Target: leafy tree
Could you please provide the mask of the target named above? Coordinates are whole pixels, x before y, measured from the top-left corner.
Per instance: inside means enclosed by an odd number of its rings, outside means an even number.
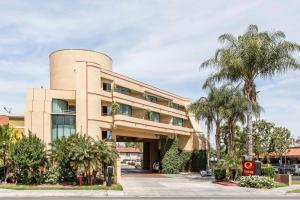
[[[49,145],[51,145],[50,154],[50,158],[52,162],[52,168],[56,168],[59,172],[60,173],[59,180],[61,182],[70,180],[70,179],[74,180],[76,177],[76,172],[71,166],[71,160],[69,155],[70,149],[70,142],[72,141],[72,137],[77,137],[72,135],[73,136],[67,137],[69,138],[64,137],[60,138],[61,139],[56,140]]]
[[[141,149],[143,148],[143,143],[141,142],[125,142],[125,147],[129,147]]]
[[[265,31],[260,33],[256,25],[250,25],[245,34],[236,37],[229,33],[224,34],[219,37],[219,41],[225,45],[221,48],[216,50],[214,58],[209,59],[202,63],[201,67],[205,68],[208,67],[213,67],[217,70],[207,80],[204,86],[210,85],[211,82],[229,81],[238,83],[243,81],[243,92],[248,101],[247,108],[247,129],[248,133],[247,146],[247,153],[250,159],[252,159],[253,146],[252,143],[252,128],[253,102],[256,102],[257,94],[255,81],[258,77],[265,78],[270,78],[278,73],[282,73],[290,69],[299,69],[300,65],[293,56],[293,53],[300,50],[300,46],[296,43],[285,40],[285,35],[282,31],[270,32]]]
[[[43,142],[35,135],[29,132],[29,135],[24,137],[13,145],[11,149],[11,158],[14,165],[16,169],[17,180],[19,183],[28,184],[39,183],[42,170],[46,165],[47,161],[45,146]]]
[[[275,127],[272,136],[271,141],[272,139],[272,145],[273,149],[280,158],[282,164],[282,158],[283,156],[286,152],[289,147],[289,146],[291,142],[291,135],[290,131],[286,128],[282,127]]]
[[[271,141],[273,133],[275,126],[275,124],[273,123],[268,122],[264,120],[257,120],[259,121],[255,121],[253,125],[253,148],[255,155],[259,157],[260,155],[264,155],[262,156],[267,159],[268,163],[269,161],[269,156],[271,145]]]
[[[7,144],[6,145],[6,161],[5,165],[6,165],[5,177],[4,178],[6,182],[8,172],[12,170],[13,168],[10,155],[11,155],[10,151],[11,145],[12,145],[17,141],[22,138],[22,133],[18,130],[9,125],[5,125],[1,126],[0,124],[0,147],[2,148],[3,143]],[[2,166],[4,165],[3,160],[4,154],[3,156],[3,151],[0,151],[0,165]]]

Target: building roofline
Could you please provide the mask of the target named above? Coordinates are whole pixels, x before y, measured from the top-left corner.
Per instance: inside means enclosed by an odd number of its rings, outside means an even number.
[[[55,53],[62,51],[75,50],[85,51],[97,53],[103,55],[107,57],[112,61],[113,61],[111,57],[106,54],[105,53],[93,50],[86,49],[76,48],[66,48],[62,49],[56,50],[50,53],[49,56],[50,57]]]

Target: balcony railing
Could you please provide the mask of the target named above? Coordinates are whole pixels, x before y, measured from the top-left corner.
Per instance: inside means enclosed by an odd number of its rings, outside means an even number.
[[[133,128],[143,129],[160,133],[171,133],[185,135],[190,135],[190,134],[195,131],[191,128],[184,127],[172,125],[173,124],[167,124],[148,120],[122,115],[115,115],[114,120],[115,118],[115,125]]]

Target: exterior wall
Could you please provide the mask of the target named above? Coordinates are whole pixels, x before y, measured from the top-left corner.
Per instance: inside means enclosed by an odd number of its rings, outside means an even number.
[[[24,117],[22,116],[12,116],[0,115],[0,125],[7,125],[11,126],[19,131],[19,133],[23,133],[24,131]]]
[[[159,139],[160,134],[179,138],[179,148],[189,151],[207,147],[201,140],[199,136],[203,133],[194,117],[186,114],[185,110],[190,101],[187,99],[116,73],[112,71],[112,59],[105,54],[93,51],[76,49],[54,51],[50,56],[50,89],[29,89],[27,95],[25,119],[25,134],[30,130],[44,140],[45,143],[51,143],[51,126],[52,98],[67,100],[76,104],[76,132],[87,134],[95,138],[102,137],[102,130],[112,130],[114,141],[119,136],[133,137],[153,139]],[[101,109],[101,104],[110,105],[114,102],[121,103],[132,106],[134,110],[134,116],[127,116],[118,114],[114,116],[102,116]],[[103,91],[102,82],[108,82],[112,83],[112,87],[118,85],[128,88],[134,93],[131,96],[112,91],[112,92]],[[160,113],[161,121],[157,122],[151,121],[144,118],[145,110],[149,110]],[[176,126],[171,123],[172,117],[178,117],[184,119],[186,127]],[[152,95],[158,98],[157,103],[147,101],[144,97],[146,95]],[[168,106],[171,102],[181,105],[184,109],[176,109]],[[158,149],[158,145],[154,144],[148,144],[153,149]],[[149,154],[151,162],[157,159],[157,157]]]
[[[55,99],[71,100],[75,100],[75,91],[52,90],[46,89],[29,89],[27,93],[27,98],[26,107],[27,105],[25,116],[25,134],[28,134],[29,129],[33,133],[39,137],[47,144],[51,142],[51,121],[52,103],[52,99],[57,98]]]

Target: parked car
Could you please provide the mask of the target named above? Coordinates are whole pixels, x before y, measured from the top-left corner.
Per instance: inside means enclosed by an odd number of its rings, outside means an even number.
[[[279,166],[278,171],[280,174],[294,174],[295,170],[296,169],[291,166],[293,165],[281,165],[283,166]]]
[[[292,164],[291,166],[293,169],[293,175],[298,175],[299,177],[300,173],[300,164]]]
[[[130,161],[126,164],[131,165],[135,166],[133,165],[135,165],[135,161],[133,160]]]

